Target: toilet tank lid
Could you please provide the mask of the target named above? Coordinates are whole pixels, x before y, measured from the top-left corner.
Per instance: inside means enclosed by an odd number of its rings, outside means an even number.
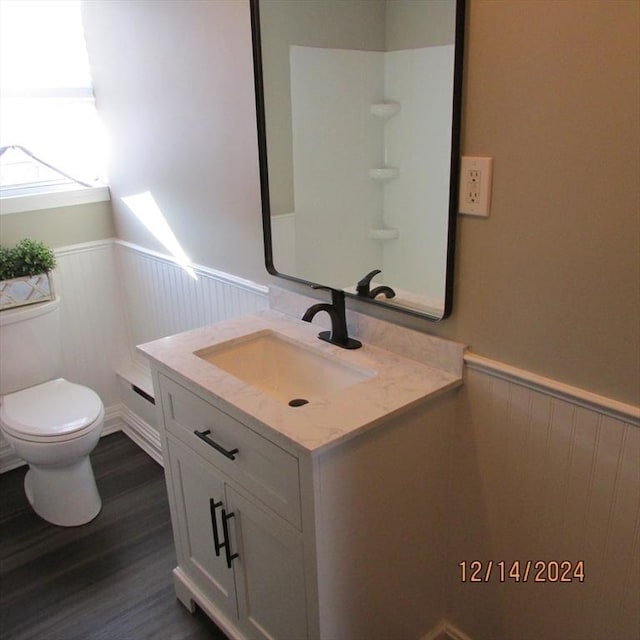
[[[70,436],[84,429],[98,419],[103,411],[103,405],[98,395],[87,387],[60,378],[3,396],[0,408],[0,418],[4,426],[18,437],[49,437]]]

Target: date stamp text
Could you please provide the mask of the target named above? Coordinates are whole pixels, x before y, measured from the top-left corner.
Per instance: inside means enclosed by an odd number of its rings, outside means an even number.
[[[535,583],[558,583],[585,582],[585,572],[584,561],[526,560],[522,561],[486,560],[459,561],[460,579],[462,583],[487,583],[491,581],[522,583],[530,582]]]

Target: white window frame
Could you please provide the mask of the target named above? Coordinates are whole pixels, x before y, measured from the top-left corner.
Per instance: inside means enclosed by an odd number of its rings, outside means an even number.
[[[32,193],[25,193],[18,195],[7,195],[0,197],[0,215],[12,214],[40,210],[101,202],[110,201],[110,192],[108,186],[103,185],[91,187],[71,186],[71,187],[54,191],[46,191],[42,188],[38,191],[32,190]]]
[[[101,202],[110,201],[110,192],[107,184],[99,182],[88,184],[75,182],[71,179],[65,180],[66,175],[61,173],[61,182],[56,181],[9,186],[0,188],[0,215],[10,214]],[[1,98],[67,98],[92,101],[96,103],[92,86],[63,86],[35,88],[21,88],[13,89],[3,86],[1,93]]]

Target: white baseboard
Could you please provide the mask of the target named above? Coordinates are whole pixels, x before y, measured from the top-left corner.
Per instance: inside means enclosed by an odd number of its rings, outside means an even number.
[[[0,473],[3,473],[19,467],[26,463],[16,455],[6,440],[3,437],[0,441]]]
[[[127,436],[157,462],[163,466],[160,438],[158,432],[122,403],[106,408],[103,428],[101,438],[122,430]],[[0,438],[0,474],[27,464],[22,459],[18,457],[4,438]]]
[[[124,423],[122,430],[125,434],[159,464],[163,467],[163,461],[160,436],[158,432],[129,408],[123,404],[120,405],[121,417]]]
[[[118,404],[105,408],[105,414],[103,427],[101,437],[117,432],[122,430],[123,424],[121,413],[121,406]]]

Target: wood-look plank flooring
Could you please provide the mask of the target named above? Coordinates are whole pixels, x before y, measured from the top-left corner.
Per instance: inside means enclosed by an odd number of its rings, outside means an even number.
[[[173,589],[171,571],[176,563],[163,470],[121,432],[102,438],[91,457],[104,507],[96,519],[82,527],[64,528],[46,523],[32,511],[24,495],[23,482],[26,466],[0,475],[0,639],[10,640],[224,640],[224,635],[199,609],[193,616],[177,601]]]

